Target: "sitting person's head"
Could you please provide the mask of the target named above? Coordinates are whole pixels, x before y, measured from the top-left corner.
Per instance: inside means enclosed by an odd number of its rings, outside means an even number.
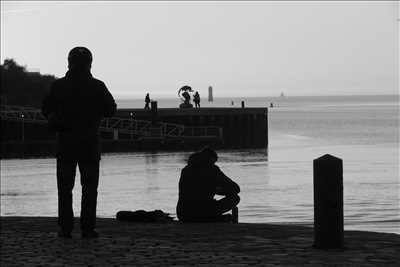
[[[212,164],[215,164],[217,162],[218,158],[218,156],[216,152],[212,149],[208,147],[206,147],[200,152],[206,160]]]
[[[192,165],[192,166],[196,165],[199,166],[210,165],[215,164],[215,163],[218,159],[217,153],[213,150],[210,148],[207,147],[205,148],[199,152],[196,152],[190,155],[188,161],[188,165]]]

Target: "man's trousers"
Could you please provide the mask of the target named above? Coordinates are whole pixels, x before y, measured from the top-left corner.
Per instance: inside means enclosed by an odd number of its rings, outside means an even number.
[[[90,231],[94,229],[96,225],[97,187],[98,189],[99,175],[99,160],[85,161],[81,160],[61,159],[57,159],[57,177],[58,199],[58,223],[63,231],[67,232],[71,232],[73,228],[74,219],[72,203],[73,199],[72,195],[72,191],[74,187],[76,171],[78,165],[81,176],[82,195],[81,204],[80,226],[82,231]]]

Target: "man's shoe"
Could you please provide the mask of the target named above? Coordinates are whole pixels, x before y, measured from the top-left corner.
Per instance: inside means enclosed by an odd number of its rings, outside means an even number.
[[[218,220],[220,222],[233,222],[233,216],[230,214],[223,214],[222,216],[221,214]]]
[[[89,230],[91,231],[83,231],[82,234],[82,238],[98,238],[99,234],[95,231],[93,230]]]
[[[234,223],[238,223],[238,218],[239,214],[238,207],[234,207],[232,210],[232,222]]]
[[[63,238],[72,238],[71,232],[67,231],[60,230],[58,233],[58,237]]]

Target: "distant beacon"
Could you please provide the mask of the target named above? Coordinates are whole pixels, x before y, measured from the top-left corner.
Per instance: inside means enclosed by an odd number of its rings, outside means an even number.
[[[212,86],[209,86],[208,89],[208,100],[209,102],[213,102],[213,90]]]

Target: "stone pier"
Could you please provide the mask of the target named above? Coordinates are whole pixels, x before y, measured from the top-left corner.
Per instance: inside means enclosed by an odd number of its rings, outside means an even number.
[[[190,127],[196,127],[215,126],[219,127],[222,134],[222,148],[230,149],[231,148],[268,148],[268,108],[199,108],[182,109],[174,108],[159,108],[157,112],[157,119],[159,122],[174,123]],[[152,120],[152,111],[141,109],[118,109],[116,117],[128,118],[132,112],[134,118],[140,120]]]

